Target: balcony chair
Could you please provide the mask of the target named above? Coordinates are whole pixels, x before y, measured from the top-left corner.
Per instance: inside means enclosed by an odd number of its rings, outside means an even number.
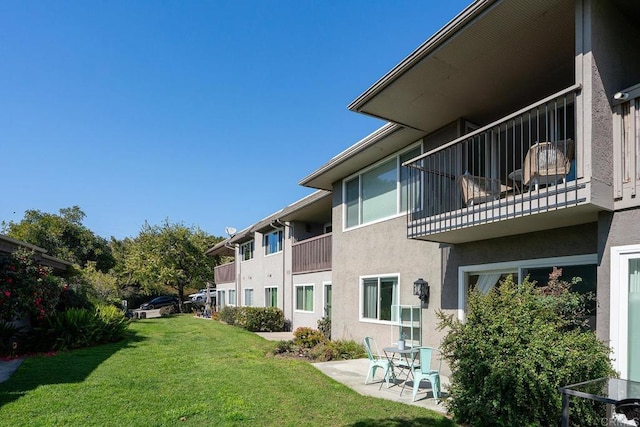
[[[413,371],[413,401],[415,401],[422,380],[427,380],[430,382],[434,398],[437,403],[440,392],[440,372],[442,361],[442,352],[438,349],[427,347],[422,347],[419,349],[420,353],[420,366]]]
[[[534,144],[527,153],[524,160],[522,178],[523,185],[538,190],[540,186],[556,185],[557,183],[561,183],[570,172],[572,165],[574,144],[570,138],[562,141],[550,142],[542,142]]]
[[[389,388],[389,378],[391,377],[395,380],[395,375],[392,362],[384,356],[380,355],[375,341],[372,337],[366,336],[364,339],[364,346],[370,362],[367,376],[365,380],[365,385],[369,383],[369,379],[373,380],[375,378],[375,374],[378,368],[382,369],[384,372],[384,379],[386,383]],[[380,388],[383,386],[381,381]]]
[[[621,414],[625,417],[621,418],[615,419],[616,425],[633,425],[640,426],[640,399],[634,398],[624,399],[619,401],[614,404],[615,412],[617,414]]]
[[[457,182],[463,194],[463,200],[466,206],[470,206],[495,200],[499,198],[502,192],[509,191],[511,188],[501,184],[501,182],[497,179],[471,175],[469,172],[465,172],[464,174],[458,177]]]

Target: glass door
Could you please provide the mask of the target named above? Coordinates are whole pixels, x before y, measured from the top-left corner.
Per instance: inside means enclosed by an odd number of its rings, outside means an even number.
[[[621,378],[640,382],[640,245],[612,247],[610,319],[611,323],[610,327],[611,343],[614,353],[614,368],[619,371]]]

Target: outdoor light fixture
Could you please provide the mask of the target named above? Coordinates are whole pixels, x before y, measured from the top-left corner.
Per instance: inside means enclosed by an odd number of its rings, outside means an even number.
[[[417,296],[421,300],[423,304],[428,304],[429,297],[430,293],[430,289],[427,282],[421,278],[420,278],[413,283],[413,294]]]
[[[619,101],[623,101],[628,99],[629,97],[629,93],[627,92],[618,92],[614,94],[614,99]]]

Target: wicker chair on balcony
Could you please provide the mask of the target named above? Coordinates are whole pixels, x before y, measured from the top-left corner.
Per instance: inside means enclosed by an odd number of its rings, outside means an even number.
[[[542,142],[534,144],[528,151],[523,164],[522,182],[524,186],[538,190],[540,186],[545,186],[554,185],[563,181],[570,171],[573,158],[574,143],[570,138],[562,141],[550,142]]]
[[[458,177],[457,182],[462,192],[464,202],[466,206],[471,206],[490,201],[497,200],[500,196],[501,192],[506,189],[499,180],[485,177],[476,176],[466,173]]]

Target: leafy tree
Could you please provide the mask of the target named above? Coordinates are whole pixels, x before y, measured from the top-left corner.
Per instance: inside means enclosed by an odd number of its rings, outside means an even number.
[[[144,289],[149,294],[162,292],[167,287],[173,289],[178,293],[180,300],[184,300],[184,287],[205,287],[207,281],[211,282],[213,278],[213,271],[216,264],[216,259],[205,256],[205,251],[223,238],[210,236],[199,228],[187,227],[182,224],[171,224],[167,219],[161,226],[153,226],[145,223],[137,237],[133,239],[125,252],[125,268],[122,273],[131,272],[133,281],[138,282]]]
[[[561,398],[558,387],[614,374],[609,358],[610,350],[586,327],[584,306],[588,298],[570,291],[571,284],[559,280],[561,273],[555,271],[550,277],[549,286],[538,288],[526,278],[519,286],[510,276],[484,296],[477,289],[469,293],[466,322],[461,322],[440,312],[440,328],[450,330],[441,344],[452,370],[447,406],[458,422],[476,426],[543,425],[556,425],[561,417]],[[592,404],[584,399],[576,399],[571,409],[573,419],[581,419],[581,425],[599,425],[602,416]]]
[[[77,205],[69,208],[63,208],[59,210],[59,215],[42,212],[38,210],[27,210],[23,219],[19,222],[2,223],[4,233],[11,237],[46,249],[50,255],[69,261],[83,267],[90,261],[95,262],[95,268],[105,274],[116,264],[106,239],[96,235],[81,223],[86,215]]]

